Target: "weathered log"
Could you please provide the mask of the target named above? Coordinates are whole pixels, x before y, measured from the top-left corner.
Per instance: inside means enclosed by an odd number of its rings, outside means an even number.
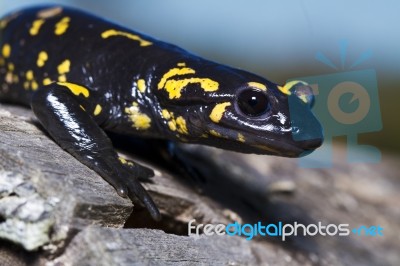
[[[301,265],[347,265],[364,264],[395,265],[400,263],[398,252],[400,245],[399,179],[397,159],[388,156],[378,165],[359,164],[353,165],[342,162],[339,155],[332,169],[307,169],[298,167],[296,160],[263,156],[245,155],[197,146],[184,146],[180,148],[186,160],[194,164],[205,179],[194,184],[191,180],[172,176],[162,169],[158,171],[152,183],[145,184],[163,214],[163,221],[154,224],[143,209],[129,200],[119,197],[113,188],[99,176],[64,151],[45,134],[30,111],[22,108],[0,105],[0,239],[0,260],[9,264],[18,263],[35,262],[39,265],[61,263],[76,265],[123,265],[142,264],[165,265],[171,264],[186,265],[196,264]],[[326,237],[290,237],[284,242],[276,237],[257,237],[249,242],[241,237],[217,236],[187,237],[187,222],[195,218],[197,223],[228,223],[236,221],[243,223],[253,223],[260,221],[264,223],[292,222],[334,224],[347,223],[352,227],[379,225],[384,228],[384,236],[371,237],[366,236]],[[144,227],[154,229],[130,229]],[[11,242],[16,244],[9,248]],[[22,247],[16,251],[16,246]]]

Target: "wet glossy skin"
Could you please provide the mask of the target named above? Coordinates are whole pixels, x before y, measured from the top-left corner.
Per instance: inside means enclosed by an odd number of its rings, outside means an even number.
[[[174,46],[154,39],[77,10],[58,7],[38,7],[20,11],[3,18],[0,23],[0,100],[29,105],[45,128],[57,143],[112,184],[120,194],[132,198],[136,196],[145,204],[154,218],[159,219],[158,210],[136,178],[152,176],[152,171],[137,164],[128,162],[118,157],[105,133],[107,131],[129,135],[203,144],[241,152],[296,157],[310,152],[322,144],[322,129],[310,110],[313,99],[310,89],[298,83],[281,87],[257,75],[202,59]],[[289,110],[289,97],[292,105],[296,105],[300,120],[291,122]],[[310,137],[297,143],[293,138],[300,133],[306,135],[311,132]]]

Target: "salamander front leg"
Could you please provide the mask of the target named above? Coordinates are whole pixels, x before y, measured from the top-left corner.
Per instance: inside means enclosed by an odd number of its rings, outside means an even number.
[[[76,84],[66,83],[53,83],[42,88],[35,92],[32,98],[31,105],[33,111],[43,126],[55,141],[64,149],[84,164],[95,171],[113,186],[121,196],[133,199],[136,197],[143,203],[155,220],[159,220],[161,217],[158,209],[149,195],[139,182],[137,178],[147,178],[153,175],[153,171],[142,166],[128,168],[123,165],[113,147],[111,142],[105,133],[96,122],[82,107],[87,103],[89,107],[90,90]]]

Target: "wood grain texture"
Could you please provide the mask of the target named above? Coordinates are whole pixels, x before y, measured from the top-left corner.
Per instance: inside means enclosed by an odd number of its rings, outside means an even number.
[[[152,183],[144,184],[161,210],[164,219],[159,223],[154,223],[143,209],[118,196],[112,187],[96,174],[61,149],[43,132],[30,111],[22,108],[0,105],[0,243],[7,248],[10,242],[18,243],[22,250],[34,250],[28,256],[34,256],[36,265],[63,263],[67,265],[194,265],[371,265],[399,265],[400,229],[399,194],[400,186],[398,158],[384,154],[382,163],[374,165],[368,164],[347,164],[344,160],[344,147],[337,149],[333,169],[307,169],[298,167],[296,160],[263,156],[245,155],[197,146],[180,147],[185,159],[196,166],[204,180],[194,182],[179,176],[174,176],[160,168]],[[384,237],[349,236],[343,237],[290,237],[285,242],[273,237],[258,237],[250,241],[240,237],[187,237],[187,222],[195,218],[197,223],[227,223],[237,221],[244,223],[275,223],[279,221],[286,223],[349,223],[352,227],[378,225],[384,228]],[[12,263],[11,251],[0,251],[0,258]],[[15,258],[15,264],[27,262],[18,254]]]

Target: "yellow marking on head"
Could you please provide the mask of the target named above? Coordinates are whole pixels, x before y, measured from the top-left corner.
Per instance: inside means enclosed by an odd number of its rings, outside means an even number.
[[[216,123],[219,123],[225,111],[226,107],[230,106],[232,104],[229,102],[225,102],[216,105],[211,112],[210,116],[209,116],[212,121]]]
[[[152,42],[145,40],[138,36],[128,32],[119,31],[112,29],[105,31],[100,36],[104,39],[114,36],[122,36],[132,40],[137,41],[140,43],[140,46],[147,46],[152,45]]]
[[[54,33],[57,35],[61,35],[64,34],[67,30],[69,26],[70,18],[68,17],[64,17],[55,25],[55,29]]]
[[[214,130],[210,130],[209,133],[214,136],[219,137],[223,137],[221,136],[223,135],[218,132]]]
[[[176,65],[182,67],[186,66],[186,64],[187,63],[181,62]]]
[[[39,32],[42,25],[44,24],[45,20],[43,19],[38,19],[34,21],[33,21],[32,25],[29,31],[30,35],[33,36],[37,35]]]
[[[96,116],[100,114],[102,110],[102,108],[98,103],[95,107],[94,111],[94,115]]]
[[[195,72],[195,70],[190,68],[173,68],[168,71],[168,72],[164,74],[162,78],[158,84],[158,89],[162,89],[165,85],[168,79],[174,76],[179,75],[194,74]]]
[[[10,45],[6,43],[6,44],[3,45],[2,50],[2,54],[4,58],[9,58],[11,54],[11,47]]]
[[[63,9],[60,7],[53,7],[51,8],[45,9],[40,11],[37,13],[37,17],[44,19],[50,18],[58,15],[61,14]]]
[[[277,86],[279,90],[283,93],[287,95],[291,95],[291,91],[290,91],[296,84],[300,83],[306,85],[308,84],[302,81],[296,80],[292,80],[294,81],[291,81],[287,83],[282,87],[283,86]]]
[[[45,78],[43,81],[43,85],[48,85],[52,83],[52,80],[49,78]]]
[[[188,84],[192,84],[199,83],[202,89],[207,92],[217,91],[219,87],[219,83],[215,81],[208,78],[187,78],[189,79],[175,80],[168,80],[165,85],[165,90],[169,93],[169,97],[170,99],[179,98],[181,97],[181,92]]]
[[[125,108],[125,113],[129,115],[130,120],[134,123],[133,124],[132,126],[138,130],[145,130],[151,127],[151,120],[149,116],[145,114],[141,113],[138,104],[135,102],[133,102],[132,106],[128,107]]]
[[[32,81],[31,84],[31,88],[33,91],[37,90],[39,86],[38,85],[36,81]]]
[[[34,71],[30,70],[26,72],[26,79],[29,81],[33,80],[34,78],[33,72]]]
[[[167,120],[167,124],[170,130],[173,131],[177,131],[181,134],[189,134],[186,123],[186,120],[181,116],[180,116],[175,119],[173,113],[168,111],[167,109],[164,109],[161,111],[163,118]]]
[[[41,51],[38,55],[37,64],[38,67],[42,67],[46,64],[45,63],[48,59],[48,55],[45,51]]]
[[[262,84],[263,83],[253,82],[248,82],[247,85],[251,87],[257,88],[264,91],[267,91],[267,89],[266,85]]]
[[[58,81],[61,82],[67,82],[66,75],[61,75],[58,77]]]
[[[57,68],[58,72],[60,75],[68,73],[70,71],[70,67],[71,63],[70,60],[67,59],[63,61]]]
[[[176,126],[176,121],[174,120],[170,120],[172,121],[168,121],[168,126],[171,131],[176,131],[177,127]]]
[[[85,98],[89,97],[89,93],[90,94],[88,89],[82,86],[76,84],[64,82],[57,82],[57,84],[68,88],[74,95],[79,96],[81,93]]]
[[[245,142],[245,137],[240,133],[238,133],[237,141],[238,140],[240,142]]]
[[[137,82],[137,86],[140,92],[143,93],[145,92],[146,88],[145,80],[143,79],[139,79]]]
[[[177,131],[182,134],[188,134],[188,130],[187,128],[185,119],[181,116],[180,116],[178,117],[177,117],[175,121],[177,126]]]

